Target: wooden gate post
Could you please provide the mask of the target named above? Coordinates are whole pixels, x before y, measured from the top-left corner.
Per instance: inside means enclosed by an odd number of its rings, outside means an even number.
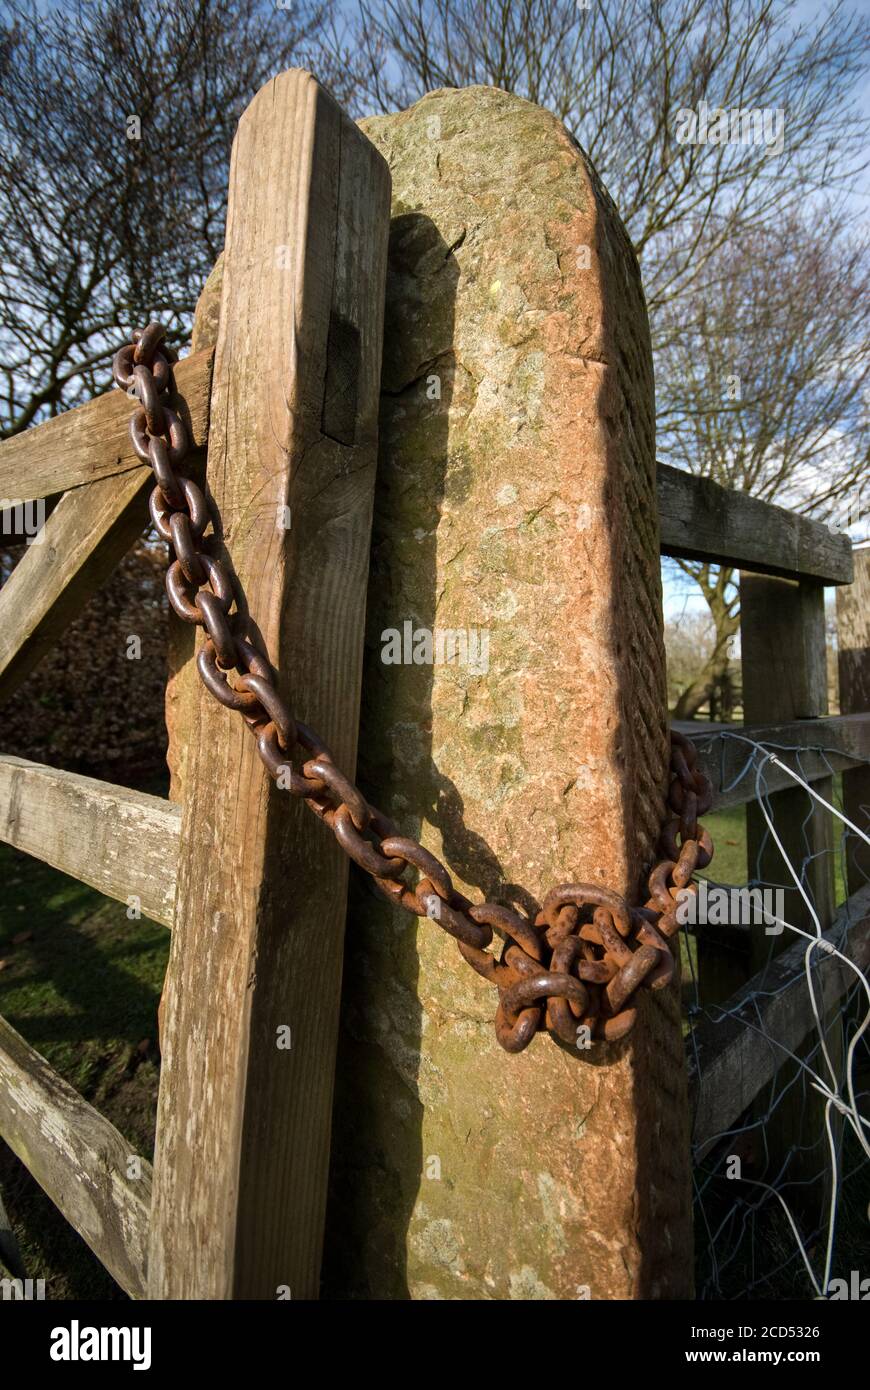
[[[798,583],[775,577],[741,573],[741,638],[744,716],[746,724],[767,724],[825,716],[828,708],[823,585],[806,579]],[[811,809],[806,791],[796,786],[770,796],[771,814],[788,856],[798,870],[814,855],[806,867],[806,885],[825,929],[833,914],[833,840],[830,814],[813,801]],[[808,931],[813,929],[812,918],[790,877],[783,858],[768,833],[761,807],[752,801],[747,807],[747,845],[749,877],[771,884],[787,884],[785,918]],[[795,940],[787,933],[772,938],[762,926],[751,931],[750,974],[755,974],[769,958],[771,943],[782,950]],[[830,778],[815,784],[820,794],[830,801]]]
[[[870,711],[870,548],[854,551],[854,580],[851,585],[838,587],[836,596],[840,714],[846,715]],[[844,813],[852,822],[866,831],[870,804],[870,765],[863,764],[843,772],[843,793]],[[870,879],[870,846],[852,834],[847,855],[847,885],[849,894],[857,893]]]
[[[355,765],[362,636],[374,472],[390,178],[382,158],[308,73],[293,70],[268,83],[243,114],[233,147],[220,322],[216,349],[208,456],[208,482],[221,555],[234,573],[280,677],[280,689],[293,712],[319,730],[345,769]],[[308,810],[270,783],[243,722],[199,692],[183,782],[183,818],[174,933],[168,973],[149,1265],[149,1293],[156,1298],[316,1297],[324,1210],[347,867],[332,837]]]
[[[400,827],[443,857],[460,892],[533,909],[550,886],[588,879],[634,895],[652,858],[663,810],[668,748],[655,475],[653,386],[647,318],[636,260],[612,204],[577,145],[550,113],[501,91],[475,88],[432,93],[408,111],[362,124],[390,162],[394,187],[378,478],[360,745],[360,784]],[[398,912],[354,881],[350,906],[323,1288],[328,1296],[553,1299],[686,1296],[692,1285],[690,1153],[683,1050],[676,993],[644,996],[635,1038],[586,1054],[539,1035],[522,1055],[507,1055],[493,1037],[496,992],[469,969],[437,924]],[[444,657],[427,665],[427,634]]]
[[[766,724],[821,717],[828,712],[824,594],[822,583],[810,580],[795,581],[741,572],[741,637],[744,716],[746,724]],[[757,1145],[757,1158],[768,1179],[778,1176],[788,1158],[787,1180],[815,1180],[826,1170],[829,1150],[824,1131],[824,1099],[799,1078],[778,1101],[772,1115],[765,1117],[772,1094],[779,1096],[795,1079],[796,1065],[787,1060],[755,1107],[764,1129]],[[834,913],[832,816],[799,786],[771,794],[769,811],[786,854],[802,878],[824,932],[830,926]],[[780,852],[770,835],[759,803],[747,805],[747,852],[749,881],[784,886],[785,920],[806,931],[815,931],[813,919],[793,882]],[[793,933],[769,934],[763,924],[750,929],[750,975],[756,975],[770,958],[794,944]],[[809,1217],[820,1214],[825,1202],[825,1183],[819,1180],[796,1192]],[[842,1056],[838,1012],[822,1013],[828,1050],[834,1067]],[[813,784],[820,795],[830,802],[833,781],[827,777]],[[822,1058],[815,1063],[826,1081],[831,1081]],[[798,1053],[803,1057],[816,1043],[815,1035]],[[831,1119],[835,1132],[841,1125],[835,1112]],[[810,1144],[814,1144],[810,1152],[790,1152]]]
[[[195,663],[196,629],[177,615],[170,604],[167,615],[167,680],[165,696],[165,714],[168,737],[167,762],[170,773],[169,799],[179,804],[183,802],[186,766],[198,696],[199,676]],[[221,253],[206,282],[197,302],[191,338],[191,354],[212,349],[216,347],[223,279],[223,253]],[[206,469],[206,450],[202,449],[189,454],[185,462],[185,471],[203,486]]]

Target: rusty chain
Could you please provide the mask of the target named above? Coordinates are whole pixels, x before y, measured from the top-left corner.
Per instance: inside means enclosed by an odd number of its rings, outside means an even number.
[[[550,890],[533,920],[493,901],[475,905],[455,889],[447,868],[417,841],[402,834],[343,773],[316,732],[294,718],[277,691],[277,674],[266,656],[250,642],[226,567],[205,548],[209,513],[204,493],[194,481],[176,471],[190,448],[186,426],[167,402],[172,397],[174,353],[164,345],[165,329],[152,321],[115,355],[114,382],[140,402],[129,427],[136,455],[152,467],[156,483],[149,502],[154,529],[174,552],[165,580],[169,602],[182,621],[204,627],[205,639],[197,657],[198,674],[217,701],[240,714],[256,739],[260,758],[279,787],[298,797],[329,826],[345,853],[371,876],[378,889],[392,904],[433,920],[454,939],[466,962],[499,990],[495,1029],[498,1041],[508,1052],[520,1052],[544,1027],[568,1045],[585,1046],[591,1039],[614,1041],[627,1035],[636,1020],[638,988],[661,989],[671,983],[676,965],[669,940],[678,931],[678,894],[697,891],[691,879],[713,858],[710,836],[698,820],[712,805],[712,785],[697,766],[697,750],[684,736],[672,731],[668,813],[658,844],[662,856],[649,875],[647,903],[632,907],[620,895],[590,883],[564,883]],[[488,950],[496,931],[504,941],[498,958]],[[410,869],[421,875],[413,887],[405,877]]]

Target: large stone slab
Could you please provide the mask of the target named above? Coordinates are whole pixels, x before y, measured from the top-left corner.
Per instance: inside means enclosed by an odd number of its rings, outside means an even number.
[[[559,881],[581,878],[635,894],[653,857],[666,783],[667,745],[655,480],[653,382],[647,318],[635,256],[612,204],[580,148],[550,114],[500,90],[477,88],[433,92],[407,112],[362,123],[392,167],[393,203],[376,504],[359,772],[365,792],[408,832],[444,858],[461,891],[533,910]],[[647,996],[632,1039],[582,1054],[539,1034],[519,1057],[503,1053],[492,1034],[496,992],[462,962],[454,943],[432,922],[397,912],[357,880],[349,916],[324,1284],[326,1296],[537,1299],[685,1296],[691,1289],[689,1141],[681,1039],[676,996]],[[486,634],[469,663],[385,664],[385,632],[410,628]]]

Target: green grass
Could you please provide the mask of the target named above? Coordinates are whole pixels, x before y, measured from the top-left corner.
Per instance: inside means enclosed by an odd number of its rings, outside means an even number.
[[[0,914],[0,1015],[49,1061],[54,1068],[117,1127],[137,1154],[152,1157],[159,1060],[156,1014],[168,954],[169,932],[147,919],[127,920],[125,905],[108,900],[86,886],[5,845],[0,845],[0,877],[4,886]],[[46,1279],[48,1298],[102,1298],[121,1296],[115,1284],[6,1147],[0,1144],[0,1188],[30,1275]]]
[[[718,883],[739,886],[747,884],[749,874],[746,843],[746,806],[737,806],[709,813],[703,817],[703,822],[710,832],[714,846],[714,858],[709,868],[699,876]],[[843,865],[843,857],[840,852],[839,829],[835,829],[834,850],[834,883],[836,904],[842,903],[847,896]],[[842,779],[838,775],[834,780],[833,805],[842,808]],[[789,881],[784,862],[782,868],[782,883]]]
[[[704,815],[703,822],[711,834],[715,854],[708,868],[696,876],[713,883],[731,886],[745,886],[750,876],[747,855],[746,806],[734,806]],[[680,933],[684,1012],[695,1000],[695,981],[697,977],[697,943],[695,934]],[[835,902],[839,904],[846,900],[847,894],[844,872],[843,858],[839,851],[839,841],[835,838],[834,873]],[[835,778],[834,805],[841,805],[841,778]],[[788,882],[787,871],[783,862],[782,883]],[[688,1032],[690,1024],[684,1017],[683,1032]]]
[[[737,806],[710,813],[702,819],[711,835],[714,847],[714,856],[709,868],[699,876],[719,883],[740,886],[747,883],[746,819],[744,806]]]

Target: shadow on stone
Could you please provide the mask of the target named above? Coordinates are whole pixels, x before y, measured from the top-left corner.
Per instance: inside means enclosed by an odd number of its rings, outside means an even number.
[[[424,816],[440,801],[441,781],[431,755],[432,665],[384,665],[382,633],[412,620],[415,629],[434,629],[436,601],[436,539],[447,466],[448,417],[454,382],[453,315],[458,268],[452,251],[428,216],[411,213],[392,218],[388,265],[379,454],[382,461],[376,482],[357,780],[365,793],[395,785],[394,769],[412,762],[419,770],[419,797],[410,812],[394,801],[380,807],[407,835],[419,836]],[[417,990],[416,933],[432,924],[387,905],[366,875],[352,870],[350,881],[322,1288],[324,1298],[408,1299],[407,1234],[426,1162],[421,1139],[423,1108],[418,1091],[422,1011]],[[410,706],[418,713],[414,726],[402,728],[396,721]],[[425,454],[426,467],[414,470],[415,450]],[[405,564],[404,547],[413,547],[413,565]]]

